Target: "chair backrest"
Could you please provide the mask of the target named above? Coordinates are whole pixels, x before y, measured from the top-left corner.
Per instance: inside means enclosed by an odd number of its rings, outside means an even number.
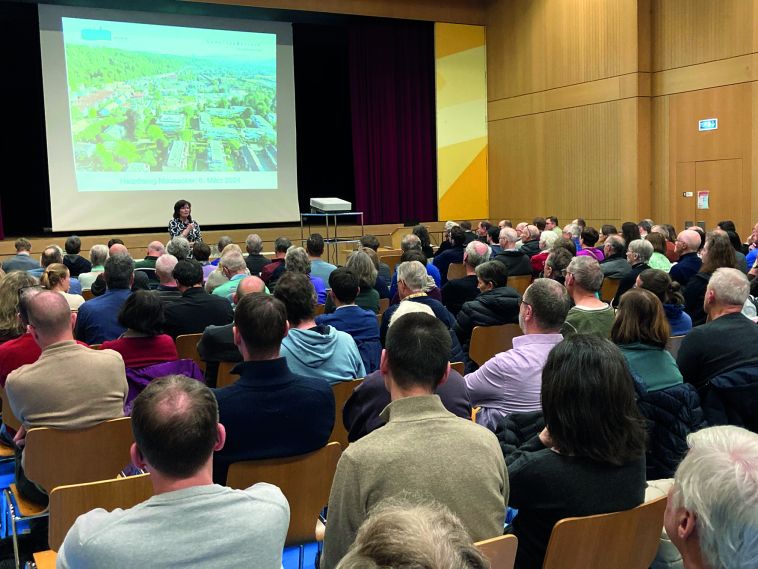
[[[601,286],[600,293],[600,298],[605,302],[610,302],[614,299],[620,283],[620,279],[606,277],[603,281]]]
[[[8,427],[16,431],[20,428],[21,424],[20,420],[13,414],[11,407],[9,403],[7,394],[4,388],[0,388],[0,395],[2,399],[2,422]]]
[[[671,336],[669,339],[665,348],[669,352],[670,352],[673,358],[676,359],[683,340],[685,336],[683,334],[678,336]]]
[[[464,263],[451,263],[448,267],[447,276],[447,280],[453,280],[462,278],[466,276],[466,271]]]
[[[513,276],[508,276],[506,285],[516,290],[522,296],[531,283],[531,275],[515,275]]]
[[[386,298],[380,298],[379,301],[379,310],[378,314],[380,315],[384,313],[389,307],[390,303],[390,299]]]
[[[343,415],[343,410],[346,403],[353,391],[363,382],[363,378],[359,379],[340,382],[332,385],[332,389],[335,399],[335,424],[329,442],[339,442],[344,450],[348,445],[348,433],[344,426]]]
[[[68,531],[79,516],[96,508],[102,508],[108,511],[118,508],[125,509],[130,508],[150,498],[153,492],[149,474],[128,477],[73,485],[57,486],[50,494],[49,509],[50,513],[48,546],[54,551],[58,551]]]
[[[342,451],[339,443],[333,442],[312,453],[293,457],[253,461],[236,462],[230,465],[227,478],[227,486],[238,489],[244,489],[258,482],[268,482],[279,487],[289,502],[290,508],[290,524],[284,546],[299,545],[314,541],[315,531],[320,511],[327,505],[336,466]]]
[[[26,436],[26,445],[24,451],[24,470],[29,479],[33,480],[43,488],[50,491],[57,486],[112,479],[125,467],[130,464],[130,449],[133,439],[130,416],[106,421],[90,428],[70,430],[43,428],[34,428],[29,430]]]
[[[656,554],[663,525],[663,518],[667,498],[664,496],[626,511],[560,520],[553,528],[542,569],[606,569],[612,567],[622,567],[626,569],[648,569]]]
[[[451,369],[452,369],[458,372],[459,374],[464,375],[465,367],[463,362],[451,362]]]
[[[145,267],[135,268],[134,272],[142,272],[147,276],[148,280],[153,281],[157,283],[159,280],[155,268]]]
[[[513,569],[517,550],[518,540],[515,535],[505,535],[478,542],[475,545],[485,556],[490,561],[491,569]]]
[[[524,333],[517,324],[504,324],[495,326],[478,326],[474,327],[469,347],[469,355],[471,359],[479,365],[483,364],[496,354],[512,348],[512,342],[514,337],[520,336]]]
[[[394,274],[395,268],[399,263],[402,255],[399,253],[386,254],[382,254],[380,248],[379,255],[380,261],[385,263],[389,266],[390,272]]]
[[[197,349],[197,346],[202,337],[202,333],[178,335],[175,341],[179,359],[192,359],[204,373],[205,371],[205,363],[200,356]]]
[[[237,374],[232,373],[232,369],[240,362],[228,362],[224,361],[220,363],[219,361],[216,385],[217,388],[225,387],[232,384],[238,380],[240,376]]]
[[[84,289],[81,294],[85,301],[93,299],[95,295],[94,294],[90,289]]]
[[[314,310],[314,315],[316,316],[323,315],[325,312],[325,305],[323,304],[316,304]]]

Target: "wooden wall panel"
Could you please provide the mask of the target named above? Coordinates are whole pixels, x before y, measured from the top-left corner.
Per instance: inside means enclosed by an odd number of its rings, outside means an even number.
[[[752,0],[653,0],[652,30],[653,56],[653,67],[655,71],[665,70],[747,54],[755,51],[753,34],[754,4]]]
[[[654,97],[652,101],[651,139],[652,155],[651,195],[652,199],[651,208],[651,215],[653,220],[669,220],[672,212],[671,193],[669,182],[669,170],[670,166],[669,153],[669,97]]]
[[[490,100],[516,96],[636,72],[638,68],[637,0],[600,1],[596,0],[496,0],[490,4],[487,15],[488,37],[488,87]]]

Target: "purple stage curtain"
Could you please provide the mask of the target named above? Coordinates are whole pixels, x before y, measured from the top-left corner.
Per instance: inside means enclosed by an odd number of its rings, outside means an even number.
[[[381,20],[359,22],[351,25],[349,31],[349,62],[356,210],[365,212],[365,223],[396,223],[436,219],[437,203],[436,170],[434,47],[433,24],[426,22],[409,22]]]

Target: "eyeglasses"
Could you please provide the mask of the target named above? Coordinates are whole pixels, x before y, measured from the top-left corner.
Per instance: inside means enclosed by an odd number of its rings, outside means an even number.
[[[532,306],[531,303],[528,302],[522,299],[521,297],[518,301],[518,305],[521,306],[522,304],[530,307]]]

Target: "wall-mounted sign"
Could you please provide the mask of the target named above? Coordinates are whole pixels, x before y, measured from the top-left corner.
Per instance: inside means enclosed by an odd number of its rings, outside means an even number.
[[[699,131],[707,131],[714,130],[718,129],[718,118],[710,118],[708,119],[699,120],[699,128],[698,126]]]
[[[709,208],[709,191],[697,191],[697,209],[705,210]]]

